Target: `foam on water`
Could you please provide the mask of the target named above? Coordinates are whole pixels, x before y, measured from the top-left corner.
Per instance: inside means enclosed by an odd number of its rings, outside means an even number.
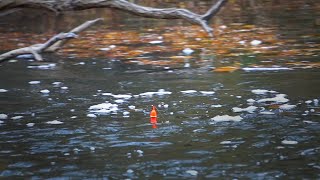
[[[6,119],[8,118],[8,115],[4,114],[0,114],[0,119],[3,119],[1,120]]]
[[[286,103],[290,100],[284,97],[288,96],[285,94],[277,94],[275,97],[271,98],[266,98],[258,100],[257,102],[260,103],[272,102],[277,103]]]
[[[290,110],[296,107],[296,105],[284,104],[282,105],[281,106],[280,104],[279,109],[286,110]]]
[[[9,91],[5,89],[0,89],[0,93],[4,93]]]
[[[158,91],[154,92],[148,92],[140,93],[139,96],[146,97],[150,97],[154,95],[163,96],[164,95],[168,95],[172,94],[172,92],[164,90],[165,89],[159,89]]]
[[[29,81],[28,83],[32,85],[39,84],[42,82],[38,81]]]
[[[258,89],[251,90],[252,93],[260,95],[263,94],[272,93],[276,93],[276,91],[271,90],[259,89]]]
[[[239,116],[235,116],[223,115],[218,115],[210,119],[216,122],[226,122],[231,121],[238,122],[242,120],[243,118]]]
[[[56,120],[51,121],[45,122],[48,124],[56,125],[63,124],[63,122]]]
[[[258,107],[254,106],[250,106],[246,108],[233,107],[232,110],[234,112],[238,113],[239,112],[243,112],[254,113],[254,111],[256,111]]]
[[[187,94],[192,94],[198,92],[195,90],[184,90],[179,92],[182,92],[180,93]]]
[[[213,91],[201,91],[199,92],[205,95],[212,95],[216,93]]]
[[[101,114],[109,114],[113,112],[117,112],[119,109],[118,110],[118,106],[117,104],[107,103],[100,103],[102,104],[93,105],[89,107],[89,111],[92,113]]]

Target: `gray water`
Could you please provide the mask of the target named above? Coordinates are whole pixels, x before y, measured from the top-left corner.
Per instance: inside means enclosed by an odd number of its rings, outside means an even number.
[[[209,60],[197,62],[202,57],[198,48],[189,61],[175,67],[146,65],[137,63],[129,63],[124,59],[102,57],[82,58],[65,55],[46,55],[46,62],[35,62],[31,60],[9,61],[0,65],[0,118],[0,166],[0,175],[5,178],[56,179],[60,178],[85,179],[170,179],[284,179],[320,179],[319,150],[320,110],[319,106],[320,72],[318,68],[299,68],[288,66],[282,61],[290,61],[279,57],[270,70],[261,70],[246,71],[242,69],[229,73],[221,73],[211,71],[222,60],[213,54]],[[292,15],[297,12],[294,10],[278,21],[288,21],[289,25],[278,31],[283,39],[298,38],[307,32],[318,33],[314,26],[309,27],[301,22],[290,22]],[[296,62],[319,62],[317,52],[311,56],[301,56],[289,57]],[[157,126],[150,124],[149,114],[152,105],[157,106],[159,116]],[[249,23],[255,14],[243,14],[239,21]],[[111,103],[113,108],[95,109],[92,106]],[[155,59],[163,59],[173,54],[150,54]],[[302,19],[310,19],[308,12],[298,16]],[[233,19],[233,14],[224,18],[226,23]],[[317,36],[308,40],[318,45]],[[128,23],[129,28],[135,29],[134,23]],[[9,22],[2,20],[3,25],[10,26]],[[145,33],[144,29],[136,28],[138,32]],[[12,27],[16,32],[23,27]],[[180,51],[175,54],[184,56]],[[276,69],[283,66],[288,69]],[[265,59],[269,57],[256,57]]]

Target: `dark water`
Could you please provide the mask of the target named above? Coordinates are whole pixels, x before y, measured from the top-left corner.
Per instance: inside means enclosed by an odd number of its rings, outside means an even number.
[[[55,55],[47,55],[47,62],[41,63],[30,61],[12,61],[1,64],[0,95],[0,130],[0,175],[5,178],[57,179],[62,178],[84,179],[88,178],[107,179],[211,179],[215,178],[232,179],[320,179],[319,146],[320,115],[319,101],[320,83],[320,72],[318,68],[293,68],[281,70],[244,71],[240,70],[229,73],[212,72],[210,69],[220,62],[213,52],[210,60],[197,62],[201,55],[197,52],[192,54],[190,66],[183,63],[177,68],[126,63],[125,59],[99,58],[86,58],[82,59]],[[278,34],[285,39],[299,39],[304,34],[316,34],[308,39],[318,45],[318,25],[314,24],[320,16],[311,6],[313,1],[289,1],[293,7],[286,4],[279,5],[278,9],[287,8],[282,18],[280,12],[270,13],[273,1],[257,1],[253,8],[245,3],[228,5],[229,10],[241,6],[249,8],[247,12],[226,14],[221,20],[227,23],[245,23],[269,26],[280,26]],[[149,115],[152,105],[157,105],[159,112],[158,123],[156,127],[149,123]],[[10,25],[11,21],[2,20],[1,23],[15,31],[26,29],[33,31],[42,31],[31,26]],[[320,62],[316,53],[311,56],[296,56],[292,57],[295,62]],[[119,22],[128,23],[128,27],[143,33],[139,25],[134,25],[137,19],[126,19]],[[172,54],[154,54],[154,59],[172,56]],[[93,105],[98,105],[104,103],[105,109],[93,109]],[[269,3],[266,10],[261,12],[262,3]],[[146,23],[158,24],[149,19]],[[257,18],[268,20],[256,22]],[[167,26],[171,24],[160,24],[158,26]],[[281,67],[286,67],[279,59]],[[60,22],[59,18],[51,20]],[[113,106],[107,108],[108,102]]]

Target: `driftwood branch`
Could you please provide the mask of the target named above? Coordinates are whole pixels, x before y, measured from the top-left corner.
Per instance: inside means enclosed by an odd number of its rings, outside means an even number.
[[[203,15],[195,13],[185,9],[173,8],[157,8],[147,7],[139,5],[123,0],[61,0],[18,0],[0,0],[0,11],[15,8],[44,8],[54,12],[67,11],[71,11],[88,9],[93,8],[112,8],[116,9],[137,15],[147,17],[161,19],[182,19],[192,23],[200,25],[211,37],[213,30],[208,24],[212,17],[218,13],[223,6],[228,0],[219,0]]]
[[[43,60],[41,54],[45,52],[52,52],[57,50],[63,46],[69,39],[76,38],[77,36],[76,34],[86,29],[91,26],[97,22],[102,20],[101,18],[90,21],[88,21],[75,28],[69,32],[67,33],[61,33],[54,36],[44,43],[42,44],[30,45],[32,46],[16,49],[0,55],[0,63],[15,57],[20,56],[18,55],[32,54],[36,60],[40,61]]]

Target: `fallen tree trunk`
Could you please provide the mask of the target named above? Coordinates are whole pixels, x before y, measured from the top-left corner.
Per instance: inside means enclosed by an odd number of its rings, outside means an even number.
[[[50,10],[55,12],[66,11],[71,11],[88,9],[93,8],[112,8],[127,12],[141,16],[146,17],[161,19],[183,19],[189,22],[200,25],[211,37],[213,29],[207,24],[217,12],[218,13],[221,8],[228,0],[219,0],[203,15],[195,13],[185,9],[173,8],[155,8],[142,6],[129,2],[125,0],[0,0],[0,11],[4,11],[13,9],[18,8],[42,8]]]
[[[0,55],[0,63],[15,57],[20,56],[18,55],[32,54],[36,60],[41,61],[43,60],[41,54],[45,52],[53,52],[61,48],[69,39],[76,38],[78,33],[86,29],[91,26],[97,22],[103,20],[100,18],[94,20],[88,21],[73,29],[70,32],[66,33],[61,33],[57,35],[54,36],[44,43],[42,44],[37,44],[22,48],[16,49]]]

